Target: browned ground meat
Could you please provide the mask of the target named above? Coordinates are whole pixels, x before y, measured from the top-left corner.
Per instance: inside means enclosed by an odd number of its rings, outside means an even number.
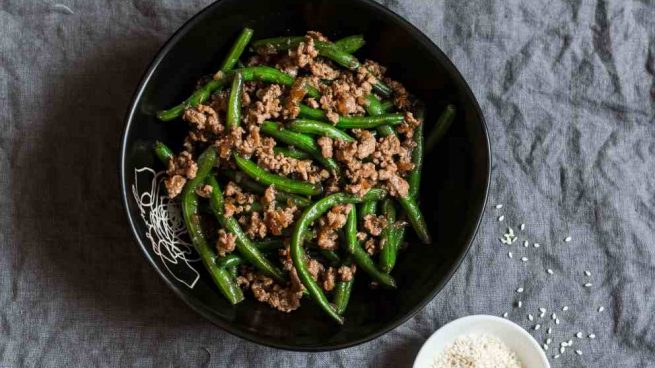
[[[301,285],[297,277],[291,277],[291,284],[287,287],[282,287],[269,277],[248,269],[242,275],[237,278],[237,283],[243,287],[250,287],[253,294],[258,301],[267,303],[274,308],[287,313],[292,311],[298,308],[303,294]]]
[[[317,237],[318,239],[318,247],[325,249],[336,249],[337,245],[336,241],[338,238],[336,231],[345,225],[348,214],[352,208],[352,204],[341,204],[335,206],[327,212],[328,213],[319,219],[319,225]]]
[[[330,291],[334,289],[336,280],[336,274],[337,274],[336,270],[332,267],[328,267],[326,271],[323,274],[321,287],[326,291]]]
[[[387,219],[382,215],[378,216],[374,215],[368,215],[364,217],[363,226],[371,236],[379,236],[384,228],[387,224]]]
[[[227,233],[222,229],[218,229],[218,239],[216,244],[217,252],[219,256],[224,256],[228,253],[234,251],[236,244],[236,235],[231,233]]]
[[[195,191],[197,195],[204,198],[209,198],[213,190],[214,189],[210,186],[208,185],[204,185],[199,187]]]
[[[341,281],[348,281],[352,280],[356,270],[356,266],[347,266],[343,265],[345,266],[340,266],[337,272]]]
[[[180,194],[185,184],[187,179],[191,179],[195,178],[197,171],[197,165],[188,151],[182,151],[178,156],[169,160],[167,172],[168,176],[164,183],[170,198],[173,198]]]
[[[364,248],[368,254],[369,253],[371,255],[376,254],[378,251],[378,246],[375,240],[376,239],[370,238],[372,239],[368,239],[364,244]]]
[[[328,158],[332,158],[333,156],[333,141],[330,137],[324,136],[322,136],[317,139],[317,143],[321,149],[321,153],[323,157]]]

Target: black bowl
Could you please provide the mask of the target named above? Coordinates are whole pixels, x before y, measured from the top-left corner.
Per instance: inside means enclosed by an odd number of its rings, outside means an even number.
[[[368,341],[398,326],[422,309],[443,287],[458,267],[474,237],[484,209],[490,173],[490,150],[485,123],[477,101],[463,78],[442,51],[414,26],[382,6],[368,0],[321,0],[313,1],[291,0],[223,0],[210,5],[185,24],[163,47],[150,66],[137,89],[127,115],[120,160],[121,190],[131,228],[147,259],[171,288],[196,311],[230,333],[261,344],[290,350],[315,351],[344,348]],[[189,95],[199,77],[214,72],[236,36],[245,25],[255,30],[255,38],[303,34],[308,30],[318,30],[333,38],[362,33],[368,43],[357,54],[361,60],[368,58],[378,61],[389,68],[389,75],[402,83],[427,104],[427,129],[435,122],[446,103],[455,103],[458,112],[456,120],[445,138],[436,149],[426,157],[421,189],[421,204],[435,242],[428,247],[409,237],[410,247],[401,254],[393,274],[398,284],[398,290],[372,290],[367,287],[365,277],[358,277],[343,327],[336,325],[307,299],[300,309],[289,314],[278,312],[266,305],[249,299],[233,307],[217,292],[208,276],[201,271],[199,280],[192,289],[174,278],[156,253],[146,235],[148,231],[132,192],[137,167],[161,168],[151,150],[153,141],[160,140],[178,150],[185,132],[184,124],[177,122],[161,123],[155,117],[155,110],[174,105]],[[178,270],[180,278],[194,276],[188,272]],[[146,177],[138,185],[149,184]]]

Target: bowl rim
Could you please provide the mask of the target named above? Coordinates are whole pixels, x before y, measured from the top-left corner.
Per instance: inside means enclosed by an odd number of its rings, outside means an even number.
[[[475,314],[461,317],[453,320],[441,326],[428,337],[421,347],[415,358],[412,368],[421,368],[419,359],[424,360],[426,355],[431,354],[433,358],[437,353],[428,350],[434,342],[441,337],[449,340],[453,340],[457,337],[467,334],[471,332],[463,332],[455,336],[445,335],[444,337],[440,336],[447,330],[461,325],[465,325],[470,322],[479,323],[488,323],[501,325],[515,331],[520,336],[527,341],[535,353],[539,358],[545,368],[550,368],[550,364],[545,353],[536,339],[531,334],[518,324],[508,319],[492,315],[482,314]],[[502,336],[500,339],[503,340]]]
[[[478,101],[465,79],[450,59],[428,36],[407,20],[390,9],[372,0],[356,0],[390,17],[407,29],[412,36],[432,53],[438,55],[444,62],[444,66],[453,72],[454,78],[460,80],[464,94],[471,99],[472,106],[480,121],[486,146],[487,170],[484,186],[484,193],[473,231],[466,237],[464,248],[443,280],[403,317],[374,333],[345,343],[329,344],[318,346],[295,346],[263,338],[255,333],[243,331],[233,328],[230,323],[217,320],[211,316],[211,310],[181,291],[160,268],[156,261],[148,252],[147,245],[142,242],[135,224],[136,218],[131,215],[129,204],[126,172],[127,142],[128,132],[131,128],[138,103],[154,72],[177,42],[199,22],[207,12],[225,0],[217,0],[200,10],[178,28],[160,48],[142,75],[129,103],[125,116],[118,163],[121,199],[132,235],[136,240],[146,258],[159,276],[173,292],[193,310],[216,326],[233,335],[248,341],[269,347],[290,351],[315,352],[339,350],[359,345],[373,340],[393,330],[411,319],[439,294],[459,268],[470,249],[479,229],[487,205],[492,166],[492,158],[488,127]]]

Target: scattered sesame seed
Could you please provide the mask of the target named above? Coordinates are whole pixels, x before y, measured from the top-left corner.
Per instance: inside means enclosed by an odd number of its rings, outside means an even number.
[[[510,252],[508,252],[508,256],[509,258],[513,258],[513,254],[510,250]]]
[[[510,237],[513,237],[515,235],[512,228],[508,227],[508,233]]]
[[[550,344],[552,341],[552,339],[551,338],[547,338],[546,340],[546,344]]]
[[[528,314],[528,319],[529,321],[533,321],[534,319],[533,315],[532,314]]]
[[[522,301],[519,300],[517,303],[517,307],[520,308],[522,308]]]
[[[601,305],[598,309],[598,311],[599,313],[604,311],[605,308],[602,306]]]
[[[588,338],[593,339],[597,338],[596,337],[596,335],[592,333],[588,335]]]
[[[566,347],[567,346],[567,342],[561,342],[560,345],[562,347]]]
[[[563,306],[562,309],[562,311],[566,311],[570,308],[567,306]]]
[[[582,351],[580,350],[575,350],[575,353],[578,355],[582,355]]]
[[[559,319],[555,319],[555,324],[558,325],[560,324],[560,320]]]
[[[582,338],[583,337],[583,333],[581,332],[577,332],[575,336],[578,338]]]
[[[569,339],[567,344],[569,347],[573,345],[573,340]]]
[[[537,309],[542,313],[545,313],[546,312],[546,308],[541,307]]]
[[[522,293],[524,290],[524,288],[520,287],[515,291],[518,293]]]
[[[524,230],[525,229],[525,225],[523,222],[520,226],[520,230]]]
[[[592,283],[586,283],[582,286],[589,288],[587,287],[590,287],[592,286]]]
[[[559,350],[560,354],[563,354],[565,351],[566,349],[563,345]]]
[[[508,312],[506,312],[502,314],[502,317],[507,318],[508,316]]]
[[[545,314],[545,312],[541,312],[539,315],[539,318],[543,318]]]
[[[547,273],[551,275],[554,273],[552,269],[547,269]]]
[[[567,236],[564,240],[565,242],[569,242],[572,241],[572,237],[571,236]]]
[[[587,270],[585,270],[584,273],[586,276],[591,276],[591,272]]]
[[[549,327],[547,330],[547,334],[551,334],[552,332],[552,328]]]
[[[557,319],[557,317],[556,313],[552,313],[551,317],[553,320]]]
[[[541,326],[540,324],[536,324],[534,327],[534,330],[539,330]]]
[[[536,248],[539,248],[541,245],[539,243],[535,243],[532,245]]]
[[[504,206],[502,204],[498,204],[495,206],[496,209],[500,209]]]
[[[523,257],[522,256],[521,261],[526,262],[528,261],[528,258],[527,257]]]
[[[553,356],[553,359],[558,359],[560,356],[560,354],[557,354]]]
[[[548,350],[549,346],[547,344],[543,344],[543,350]]]
[[[529,243],[526,239],[523,244],[525,246],[523,247],[528,247],[529,245]]]
[[[498,217],[498,221],[501,222],[504,220],[505,216],[504,215],[500,215],[502,216]]]

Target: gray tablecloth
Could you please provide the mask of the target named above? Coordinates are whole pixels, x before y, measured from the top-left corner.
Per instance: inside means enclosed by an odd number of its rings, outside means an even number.
[[[494,162],[489,208],[468,258],[443,292],[411,321],[373,342],[337,352],[309,354],[278,351],[240,340],[210,325],[179,301],[144,260],[127,228],[118,193],[117,159],[123,116],[134,88],[152,56],[172,32],[210,1],[0,0],[0,355],[0,367],[180,366],[287,367],[399,367],[408,366],[428,335],[449,320],[470,314],[507,312],[541,341],[552,335],[551,358],[563,340],[574,339],[574,346],[552,362],[554,367],[655,366],[655,120],[655,4],[651,1],[560,0],[532,1],[389,0],[384,3],[423,30],[453,59],[479,99],[490,128]],[[520,239],[509,248],[498,240],[510,225]],[[578,331],[596,335],[595,339],[573,337]],[[561,322],[558,326],[549,316],[555,310]],[[539,318],[539,307],[548,308],[545,317]],[[521,299],[523,308],[511,307]]]

